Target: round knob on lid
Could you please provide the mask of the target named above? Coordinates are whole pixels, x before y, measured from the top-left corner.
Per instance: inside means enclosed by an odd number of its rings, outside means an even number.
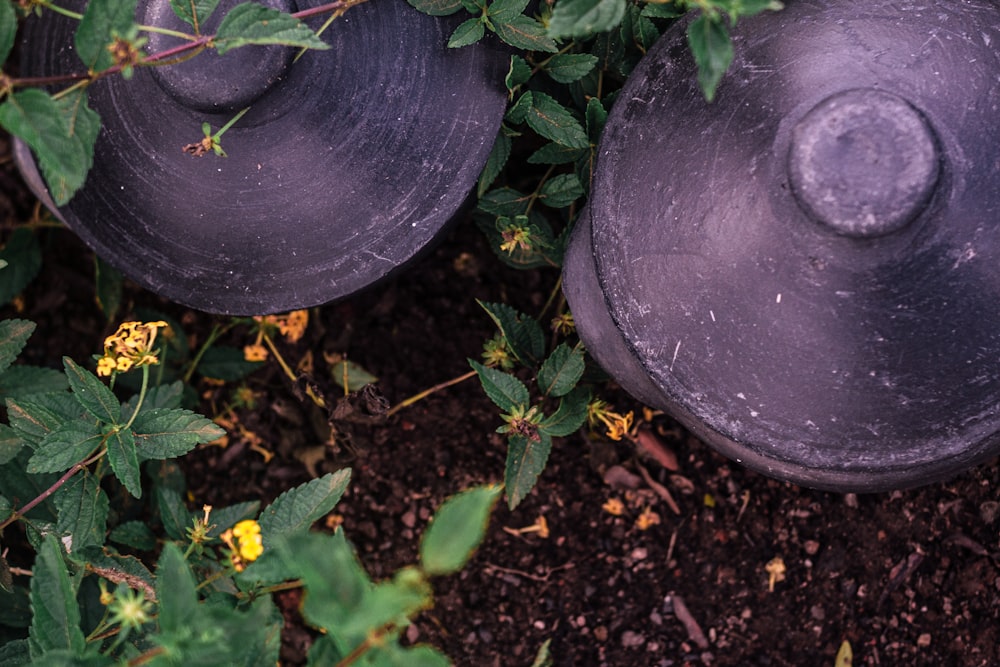
[[[788,159],[789,178],[797,201],[810,216],[844,235],[856,237],[875,237],[895,231],[911,221],[925,209],[938,181],[940,160],[934,135],[925,118],[905,100],[896,95],[876,89],[856,89],[835,94],[816,105],[794,128]]]

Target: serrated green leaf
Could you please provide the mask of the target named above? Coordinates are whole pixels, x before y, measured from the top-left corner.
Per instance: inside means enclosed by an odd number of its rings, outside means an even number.
[[[74,397],[86,411],[103,423],[114,425],[120,423],[121,413],[121,406],[118,400],[107,386],[94,374],[81,367],[68,357],[64,357],[63,361],[67,379]]]
[[[434,16],[444,16],[454,14],[462,8],[462,4],[461,0],[406,0],[410,5],[422,13]]]
[[[554,7],[548,26],[548,35],[554,39],[577,38],[585,38],[601,32],[607,32],[618,26],[624,16],[626,8],[626,0],[560,0]]]
[[[480,176],[477,187],[477,196],[482,197],[497,177],[507,162],[510,154],[512,142],[511,138],[501,130],[496,139],[486,163]]]
[[[372,587],[365,596],[364,603],[349,616],[344,624],[327,630],[342,638],[345,647],[353,644],[356,648],[359,639],[369,635],[372,628],[381,628],[417,614],[422,610],[433,606],[433,592],[425,576],[411,567],[402,569],[396,573],[391,581],[381,582]],[[381,648],[392,650],[397,647],[396,638],[389,634]]]
[[[0,465],[7,463],[15,457],[24,445],[23,441],[12,428],[4,424],[0,424]]]
[[[185,384],[179,380],[172,383],[160,385],[149,389],[143,400],[141,411],[145,412],[157,409],[175,409],[181,407]],[[127,421],[135,410],[139,397],[137,393],[129,399],[122,407],[122,419]]]
[[[711,102],[714,98],[718,84],[731,63],[734,56],[733,48],[728,31],[721,18],[712,19],[705,15],[701,15],[688,26],[687,34],[689,45],[698,68],[698,82],[707,101]]]
[[[65,536],[63,543],[69,553],[77,553],[90,546],[102,547],[104,543],[109,509],[109,499],[100,486],[99,480],[88,471],[84,470],[75,475],[54,494],[54,501],[58,512],[57,527],[58,535]]]
[[[684,11],[678,8],[678,5],[671,3],[647,3],[642,10],[642,16],[652,18],[659,18],[670,19],[677,18],[683,15]]]
[[[52,431],[70,421],[74,421],[84,413],[78,402],[69,393],[64,394],[37,394],[25,399],[8,399],[7,403],[9,424],[19,436],[31,447],[35,447]]]
[[[112,44],[116,36],[125,36],[131,32],[136,11],[137,0],[89,0],[74,36],[74,42],[78,56],[90,72],[100,72],[115,64],[111,53],[107,47]]]
[[[603,103],[598,98],[594,97],[588,101],[585,113],[586,121],[586,130],[592,144],[596,145],[602,133],[607,119],[608,113]]]
[[[25,470],[30,473],[62,472],[83,460],[102,445],[103,435],[94,424],[79,419],[61,425],[50,432],[39,442]]]
[[[135,549],[143,551],[150,551],[155,549],[157,542],[156,535],[148,525],[143,521],[130,521],[120,524],[111,531],[108,537],[113,542]]]
[[[517,359],[526,364],[533,364],[539,362],[544,354],[545,348],[545,335],[541,327],[536,320],[524,314],[520,313],[506,304],[476,301],[486,311],[507,341],[512,353]]]
[[[86,554],[89,559],[88,569],[101,576],[114,575],[117,579],[126,581],[131,588],[145,592],[147,599],[152,599],[155,594],[156,579],[143,562],[133,556],[126,556],[119,554],[110,548],[106,547],[101,549],[90,549]]]
[[[224,435],[226,431],[207,418],[187,410],[179,409],[155,409],[147,411],[141,411],[133,423],[132,427],[137,457],[141,460],[159,460],[180,457],[198,445],[216,440]]]
[[[333,535],[307,534],[300,535],[281,550],[282,556],[296,575],[302,578],[305,589],[309,592],[302,606],[302,613],[308,621],[326,629],[343,628],[364,603],[371,588],[371,581],[344,535],[342,530]],[[363,640],[364,634],[360,638],[344,637],[337,633],[336,642],[342,649],[347,643],[346,651],[353,647],[353,640]]]
[[[28,639],[18,639],[12,640],[0,645],[0,665],[15,667],[27,666],[31,664],[31,657]]]
[[[209,530],[208,534],[212,537],[218,537],[221,533],[230,528],[240,521],[256,517],[260,509],[260,501],[246,501],[230,506],[213,509],[210,515],[210,523],[213,527]]]
[[[176,543],[167,542],[164,547],[156,567],[156,589],[159,606],[158,621],[160,632],[165,635],[190,633],[191,621],[199,616],[198,601],[195,581],[189,566]]]
[[[527,387],[518,379],[512,375],[494,368],[484,366],[475,361],[470,359],[469,363],[476,372],[484,391],[491,400],[506,413],[511,413],[517,406],[524,406],[531,400]]]
[[[505,78],[505,84],[509,92],[511,92],[528,81],[532,74],[532,69],[522,57],[517,55],[511,55],[511,63]]]
[[[220,55],[234,48],[249,45],[282,45],[321,50],[330,49],[329,45],[322,41],[305,23],[290,15],[253,2],[247,2],[236,6],[226,14],[221,23],[213,41]]]
[[[504,121],[513,125],[518,125],[526,120],[527,115],[531,108],[532,104],[533,95],[531,91],[527,91],[521,95],[515,103],[509,108],[504,117]]]
[[[505,484],[509,509],[514,510],[534,487],[540,474],[544,468],[550,453],[552,444],[551,437],[543,431],[539,431],[536,438],[531,438],[521,435],[514,435],[509,439],[505,473]]]
[[[561,174],[545,182],[539,193],[540,201],[551,208],[562,208],[569,205],[584,195],[585,191],[576,174]]]
[[[490,514],[502,490],[499,486],[481,486],[464,491],[448,499],[439,507],[422,537],[420,547],[420,561],[423,568],[429,575],[442,575],[456,572],[464,566],[484,537]]]
[[[106,440],[106,444],[108,451],[108,460],[115,475],[131,495],[136,498],[140,498],[142,493],[139,467],[134,436],[130,430],[113,431]]]
[[[38,394],[61,392],[65,392],[68,386],[65,374],[55,369],[21,365],[17,365],[10,368],[0,376],[0,401],[10,398],[15,399],[21,399]]]
[[[547,35],[545,27],[538,20],[520,14],[507,21],[493,20],[493,30],[503,41],[512,46],[529,51],[539,51],[553,53],[557,52],[558,48],[553,40]]]
[[[546,73],[557,82],[566,84],[574,82],[589,74],[595,67],[598,61],[597,57],[590,54],[578,53],[580,54],[559,54],[552,57],[545,66]]]
[[[656,25],[636,7],[633,14],[633,34],[640,47],[647,52],[660,37],[660,32]]]
[[[265,545],[280,537],[287,537],[307,531],[314,522],[332,510],[340,500],[350,481],[351,471],[348,467],[335,473],[331,473],[283,493],[272,503],[264,509],[259,520]]]
[[[528,125],[540,135],[545,138],[571,148],[588,148],[590,143],[580,122],[564,107],[557,101],[547,94],[535,91],[532,95],[532,105],[525,118]]]
[[[0,282],[0,305],[6,304],[13,300],[37,275],[42,265],[42,254],[36,235],[29,229],[25,227],[19,227],[12,233],[4,247],[0,251],[0,260],[7,262],[7,266],[4,270]],[[0,125],[4,121],[0,119]]]
[[[545,396],[560,397],[565,395],[573,389],[581,378],[585,368],[584,356],[582,346],[578,345],[572,348],[564,342],[557,346],[544,362],[539,370],[537,379],[539,387]]]
[[[447,44],[448,48],[458,48],[470,45],[479,41],[485,34],[485,24],[478,18],[471,18],[458,25],[451,35]]]
[[[522,14],[527,7],[530,0],[495,0],[488,5],[488,15],[493,19],[500,22],[505,22],[510,21]]]
[[[554,142],[551,142],[544,145],[527,158],[528,164],[564,164],[574,162],[587,154],[587,149],[570,148]]]
[[[33,322],[18,319],[0,320],[0,374],[7,370],[20,353],[36,326]]]
[[[157,506],[164,531],[169,538],[175,540],[186,540],[186,531],[192,524],[192,516],[185,506],[180,494],[173,489],[162,486],[156,486],[156,493]]]
[[[585,387],[576,387],[562,398],[555,413],[547,417],[538,425],[539,429],[554,437],[564,437],[576,432],[583,424],[587,418],[589,401],[591,394],[589,389]]]
[[[202,27],[211,16],[219,3],[219,0],[170,0],[170,5],[174,12],[179,18],[193,27],[196,34],[200,34]]]
[[[76,598],[76,592],[71,582],[59,543],[54,535],[50,534],[43,539],[32,570],[30,593],[33,616],[29,634],[29,642],[32,659],[40,662],[46,652],[65,648],[80,656],[85,648],[84,636],[80,628],[80,613]]]
[[[526,213],[528,205],[531,200],[531,196],[517,190],[507,187],[501,187],[488,192],[480,198],[478,206],[480,210],[498,216],[515,217]]]
[[[0,4],[0,63],[5,63],[13,47],[17,31],[18,24],[17,17],[12,4],[6,0]]]

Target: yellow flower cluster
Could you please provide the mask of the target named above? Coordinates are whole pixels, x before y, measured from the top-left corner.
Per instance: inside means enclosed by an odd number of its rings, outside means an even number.
[[[116,372],[126,372],[134,368],[158,363],[157,351],[153,347],[159,329],[168,327],[167,322],[157,321],[155,322],[126,322],[121,324],[115,334],[105,339],[103,356],[98,360],[97,372],[98,376],[109,376]]]
[[[308,311],[303,309],[293,311],[284,315],[270,315],[253,317],[261,326],[255,343],[244,346],[244,357],[247,361],[256,362],[265,361],[268,356],[268,349],[262,344],[265,326],[268,330],[268,336],[272,335],[275,328],[288,341],[292,343],[298,342],[304,334],[308,325]]]
[[[245,520],[239,522],[232,528],[224,532],[220,537],[231,549],[231,557],[234,568],[238,571],[243,571],[248,563],[254,561],[263,553],[264,549],[262,542],[261,530],[258,522],[254,520]]]

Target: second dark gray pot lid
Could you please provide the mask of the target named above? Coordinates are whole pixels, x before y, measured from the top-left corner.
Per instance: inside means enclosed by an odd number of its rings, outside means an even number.
[[[591,197],[592,247],[597,277],[611,317],[627,346],[671,408],[708,431],[710,444],[766,473],[815,486],[843,490],[874,490],[916,484],[948,476],[997,451],[1000,428],[1000,325],[1000,166],[995,157],[1000,138],[994,112],[1000,103],[998,10],[987,3],[946,3],[930,9],[884,1],[863,4],[841,1],[787,3],[786,10],[741,21],[734,33],[737,58],[712,104],[703,101],[681,27],[661,40],[634,71],[606,125]]]
[[[445,48],[454,20],[422,15],[403,2],[373,1],[350,9],[322,35],[331,50],[308,52],[293,66],[285,67],[294,50],[257,47],[235,50],[221,58],[233,60],[224,68],[201,59],[212,76],[234,69],[238,80],[207,87],[218,110],[192,100],[204,100],[204,85],[178,71],[138,69],[130,82],[115,76],[92,85],[91,102],[104,121],[92,170],[83,189],[58,213],[97,253],[146,288],[191,307],[219,313],[254,314],[309,306],[347,296],[393,273],[427,245],[461,207],[487,158],[507,102],[502,82],[508,56],[485,43],[461,50]],[[79,71],[80,64],[68,48],[75,23],[48,15],[28,27],[22,38],[22,74],[34,76]],[[182,146],[200,140],[203,120],[217,130],[245,103],[252,108],[221,140],[229,158],[184,155]],[[173,21],[167,0],[140,0],[137,16],[141,22],[157,15]],[[292,11],[320,5],[318,0],[284,3]]]

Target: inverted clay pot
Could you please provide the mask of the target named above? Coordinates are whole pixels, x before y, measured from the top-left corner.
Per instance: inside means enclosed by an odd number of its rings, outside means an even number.
[[[736,59],[712,103],[704,102],[680,24],[662,38],[633,72],[606,124],[590,200],[567,255],[564,286],[582,338],[602,365],[637,397],[672,414],[717,451],[765,474],[804,485],[842,491],[877,491],[941,480],[1000,452],[1000,125],[996,121],[1000,100],[1000,10],[991,2],[935,3],[833,0],[810,2],[791,0],[784,10],[744,20],[733,30]]]
[[[502,83],[508,56],[486,43],[463,49],[445,48],[455,20],[423,15],[402,2],[371,2],[350,9],[321,35],[332,49],[308,52],[293,64],[297,49],[282,47],[245,47],[220,56],[212,52],[168,68],[137,68],[131,81],[112,76],[91,86],[90,102],[103,121],[92,169],[82,190],[57,214],[102,257],[144,287],[188,306],[217,313],[258,314],[314,305],[347,296],[393,274],[425,247],[459,211],[487,159],[507,101]],[[21,76],[41,76],[81,71],[82,66],[70,47],[76,22],[46,14],[44,21],[29,21],[21,37]],[[181,148],[202,138],[203,121],[217,131],[245,106],[250,109],[221,139],[227,158],[187,155]],[[139,0],[137,22],[185,30],[167,0]],[[22,145],[18,152],[21,169],[38,194],[46,195],[30,153]],[[321,5],[320,0],[271,0],[269,5],[289,12]],[[181,42],[156,33],[146,51],[154,54]],[[224,0],[203,32],[210,34],[234,1]],[[70,7],[79,11],[85,3],[77,0]]]

